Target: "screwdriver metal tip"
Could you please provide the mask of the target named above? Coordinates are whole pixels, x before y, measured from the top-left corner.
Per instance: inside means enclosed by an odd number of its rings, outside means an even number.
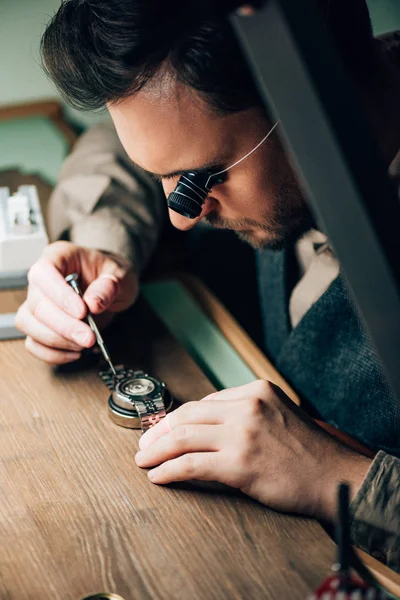
[[[112,363],[110,362],[109,364],[112,372],[115,378],[117,375],[117,373]]]
[[[102,353],[104,358],[109,365],[114,377],[117,377],[117,373],[114,367],[108,352],[106,348],[102,337],[95,321],[89,310],[88,309],[87,316],[87,321],[90,327],[95,334],[97,343]],[[81,298],[82,294],[78,282],[79,277],[77,273],[73,273],[64,278],[65,280],[73,289]]]

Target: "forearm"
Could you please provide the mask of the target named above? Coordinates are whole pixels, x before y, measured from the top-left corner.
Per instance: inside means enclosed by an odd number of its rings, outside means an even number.
[[[157,242],[166,212],[165,207],[165,199],[160,188],[140,170],[135,168],[125,153],[111,124],[97,126],[84,134],[67,160],[60,175],[59,182],[52,195],[49,210],[49,231],[52,241],[62,237],[82,246],[93,247],[117,253],[133,262],[137,271],[141,270],[149,258]]]

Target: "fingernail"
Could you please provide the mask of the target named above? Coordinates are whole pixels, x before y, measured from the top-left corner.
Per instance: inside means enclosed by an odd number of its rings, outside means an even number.
[[[97,304],[99,308],[104,308],[105,304],[105,300],[104,298],[99,296],[96,296],[95,295],[94,300]]]
[[[140,463],[142,461],[144,453],[143,451],[138,451],[136,454],[135,459],[136,463]]]
[[[96,305],[97,305],[99,309],[104,308],[105,304],[105,300],[102,296],[91,293],[90,293],[86,296],[85,297],[85,301],[91,305],[91,306]]]
[[[152,481],[154,481],[156,479],[157,475],[157,469],[154,469],[148,472],[148,478]]]
[[[91,339],[91,334],[89,333],[85,330],[78,330],[80,329],[73,331],[71,334],[72,339],[81,347],[85,347],[90,345]]]
[[[65,302],[65,307],[68,313],[74,316],[79,317],[82,315],[82,303],[78,296],[74,295],[72,296],[68,296],[68,297]]]

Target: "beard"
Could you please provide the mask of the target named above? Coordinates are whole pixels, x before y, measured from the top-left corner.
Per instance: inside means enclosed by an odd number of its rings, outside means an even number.
[[[294,244],[311,229],[315,227],[315,221],[305,201],[299,197],[298,187],[296,189],[296,196],[293,198],[293,189],[289,195],[284,189],[274,201],[274,210],[263,215],[257,220],[246,218],[235,220],[221,218],[216,214],[210,213],[205,217],[205,221],[217,228],[233,230],[240,239],[258,250],[266,250],[279,251]]]

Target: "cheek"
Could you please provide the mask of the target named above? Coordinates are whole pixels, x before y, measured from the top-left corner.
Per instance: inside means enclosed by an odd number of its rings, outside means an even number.
[[[232,218],[242,218],[244,217],[255,218],[257,214],[263,211],[263,207],[267,204],[265,182],[256,173],[245,172],[232,174],[223,185],[215,188],[212,192],[212,196],[217,199],[223,210],[224,216]]]

